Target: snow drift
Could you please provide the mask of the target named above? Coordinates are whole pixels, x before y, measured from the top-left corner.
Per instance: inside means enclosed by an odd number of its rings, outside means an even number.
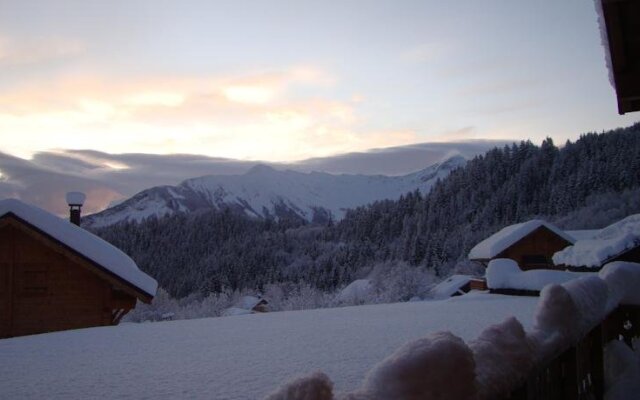
[[[484,330],[477,339],[470,342],[469,346],[473,353],[476,366],[476,379],[479,399],[489,399],[498,398],[507,393],[524,379],[534,365],[534,356],[536,349],[535,342],[528,338],[522,325],[516,318],[512,317],[499,324],[494,325]]]
[[[266,398],[266,400],[333,400],[333,384],[326,374],[319,371],[308,376],[298,378],[280,388]]]
[[[472,352],[463,340],[448,332],[440,332],[408,343],[401,347],[388,357],[373,368],[368,374],[360,391],[353,394],[361,398],[380,399],[395,399],[416,400],[437,398],[442,400],[449,399],[454,400],[475,399],[474,372],[475,367]],[[456,376],[456,385],[451,385],[451,376]]]

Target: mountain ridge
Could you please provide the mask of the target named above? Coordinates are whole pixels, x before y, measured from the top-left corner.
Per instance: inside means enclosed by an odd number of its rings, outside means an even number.
[[[300,172],[288,169],[279,170],[264,164],[257,164],[243,174],[231,175],[208,175],[187,179],[175,186],[167,185],[156,186],[142,191],[115,206],[83,218],[83,226],[90,228],[99,228],[125,221],[141,221],[151,216],[160,217],[180,212],[194,212],[200,210],[229,208],[253,217],[278,219],[288,217],[300,218],[309,222],[322,222],[342,218],[347,210],[379,200],[399,198],[402,194],[416,190],[428,192],[438,179],[443,178],[456,168],[465,164],[467,159],[460,155],[455,155],[421,170],[409,174],[398,176],[351,174],[332,174],[318,171]]]

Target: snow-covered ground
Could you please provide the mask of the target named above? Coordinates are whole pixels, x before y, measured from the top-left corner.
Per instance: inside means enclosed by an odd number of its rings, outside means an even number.
[[[232,317],[136,324],[71,331],[0,340],[0,385],[2,398],[121,398],[144,399],[173,398],[208,399],[259,399],[295,376],[322,369],[334,382],[336,391],[354,390],[360,384],[367,371],[406,342],[437,331],[448,330],[468,341],[476,338],[483,329],[512,315],[518,318],[526,329],[530,329],[537,298],[501,296],[482,293],[472,293],[467,295],[442,301],[418,302],[246,315]]]

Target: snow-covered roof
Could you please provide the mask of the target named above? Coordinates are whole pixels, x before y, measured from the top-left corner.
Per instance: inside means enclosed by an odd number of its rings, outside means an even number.
[[[570,243],[576,242],[571,236],[552,224],[542,220],[530,220],[530,221],[508,226],[502,229],[473,247],[469,253],[469,259],[490,259],[495,257],[505,250],[525,237],[532,232],[541,227],[545,227]]]
[[[349,302],[362,300],[366,298],[370,293],[374,289],[369,279],[357,279],[351,283],[341,290],[337,297],[337,300],[343,302]]]
[[[15,199],[0,200],[0,217],[11,214],[31,225],[98,265],[152,297],[156,294],[157,283],[154,279],[138,269],[134,261],[119,249],[90,232],[37,207],[25,203]]]
[[[600,232],[600,229],[593,229],[591,230],[569,230],[565,231],[565,232],[577,241],[579,240],[592,239]]]
[[[251,310],[262,302],[266,303],[266,300],[263,299],[255,296],[244,296],[242,297],[241,297],[236,307],[239,308],[247,310]]]
[[[461,288],[471,281],[474,277],[467,275],[453,275],[441,282],[432,289],[431,292],[432,295],[437,298],[443,298],[450,297],[455,294],[459,292]]]
[[[612,258],[617,256],[626,251],[640,245],[640,214],[636,214],[627,217],[599,231],[594,237],[589,239],[579,240],[573,245],[566,248],[554,254],[553,260],[556,265],[563,265],[579,267],[588,267],[595,268],[599,267]]]

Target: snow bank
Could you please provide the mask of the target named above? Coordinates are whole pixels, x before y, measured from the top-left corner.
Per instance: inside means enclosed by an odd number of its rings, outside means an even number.
[[[15,199],[0,200],[0,216],[12,214],[45,233],[138,288],[151,296],[155,295],[157,288],[157,282],[139,269],[133,260],[120,250],[97,236],[69,222],[59,218],[37,207],[27,204]]]
[[[613,262],[604,266],[599,273],[600,278],[606,283],[609,291],[609,298],[607,307],[610,312],[619,304],[636,305],[640,306],[640,292],[638,289],[640,286],[640,264],[628,262]]]
[[[456,400],[475,399],[475,366],[472,352],[462,339],[448,332],[440,332],[405,344],[371,370],[365,379],[362,389],[348,398],[394,399],[413,400],[431,399]],[[455,385],[452,380],[455,376]]]
[[[605,378],[605,400],[627,400],[637,398],[640,391],[640,357],[623,342],[614,340],[607,344],[604,350]]]
[[[469,346],[473,352],[476,366],[476,379],[479,399],[491,399],[503,397],[505,393],[509,393],[516,386],[525,379],[534,364],[535,347],[533,342],[529,340],[521,323],[515,317],[511,317],[500,324],[494,325],[484,330],[477,339],[470,342]]]
[[[627,217],[622,220],[603,229],[591,239],[579,240],[575,244],[564,249],[554,254],[553,260],[556,265],[581,266],[596,268],[600,267],[608,260],[636,246],[640,245],[640,214],[635,214]]]
[[[490,289],[514,289],[539,291],[547,285],[552,284],[560,284],[580,277],[586,275],[583,273],[577,273],[573,272],[541,269],[537,270],[522,271],[514,260],[508,259],[495,259],[490,261],[486,272],[487,284]]]
[[[267,396],[265,400],[333,400],[333,384],[326,374],[319,372],[315,372],[313,374],[295,379],[289,383],[284,385],[273,393]]]
[[[359,279],[352,282],[343,289],[341,291],[338,295],[336,299],[340,302],[347,303],[357,303],[364,300],[368,298],[374,288],[369,279]]]
[[[560,285],[552,284],[545,287],[541,292],[539,302],[534,314],[534,326],[530,337],[539,344],[538,360],[542,360],[571,345],[580,336],[580,314],[578,308],[566,288]]]
[[[579,313],[580,321],[579,330],[584,334],[588,332],[602,321],[608,313],[607,305],[608,299],[608,291],[607,284],[597,276],[593,275],[573,280],[565,283],[563,285],[571,297]]]
[[[433,297],[437,299],[441,299],[450,297],[457,293],[463,294],[461,288],[467,284],[472,280],[472,277],[468,275],[453,275],[446,279],[434,287],[430,292]]]
[[[532,232],[539,228],[544,227],[550,230],[570,243],[574,243],[574,239],[559,228],[548,222],[540,220],[530,220],[530,221],[508,226],[502,229],[488,238],[479,243],[470,250],[468,257],[470,259],[490,259],[495,257],[503,251],[511,246]]]

